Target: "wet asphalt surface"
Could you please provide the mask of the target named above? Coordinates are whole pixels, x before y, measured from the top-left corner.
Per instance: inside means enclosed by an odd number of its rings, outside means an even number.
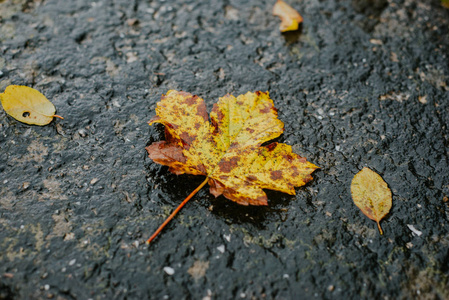
[[[279,19],[270,14],[275,1],[147,1],[101,0],[54,1],[0,0],[0,92],[12,83],[36,88],[55,104],[58,114],[66,117],[43,127],[24,125],[0,111],[0,299],[423,299],[449,299],[449,11],[437,1],[356,0],[350,1],[287,1],[305,17],[300,32],[283,34],[278,31]],[[202,189],[149,247],[143,243],[168,215],[205,178],[186,175],[177,176],[148,159],[144,147],[165,138],[163,128],[145,124],[154,114],[155,103],[170,89],[185,90],[205,98],[209,111],[220,96],[230,93],[236,96],[251,91],[269,91],[286,129],[278,141],[292,145],[296,152],[320,167],[309,184],[296,190],[297,196],[268,191],[269,207],[244,207]],[[379,173],[393,191],[393,208],[381,224],[385,235],[379,235],[375,222],[367,219],[353,203],[350,194],[351,178],[365,166]]]

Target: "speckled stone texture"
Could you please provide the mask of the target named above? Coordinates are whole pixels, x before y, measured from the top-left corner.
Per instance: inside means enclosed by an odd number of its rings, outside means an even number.
[[[449,299],[449,288],[449,10],[442,7],[439,1],[399,0],[287,0],[305,18],[300,32],[285,34],[278,32],[279,20],[270,13],[275,0],[146,1],[112,0],[4,0],[0,2],[0,92],[12,83],[36,88],[55,104],[58,113],[66,118],[41,127],[25,125],[0,112],[0,299],[401,299]],[[148,159],[144,146],[164,138],[162,126],[147,126],[159,97],[171,88],[198,94],[206,100],[209,111],[218,97],[229,93],[237,95],[251,91],[269,91],[286,129],[279,141],[292,145],[295,151],[320,167],[307,187],[298,188],[296,197],[269,191],[269,207],[242,207],[221,197],[216,198],[204,187],[149,247],[143,243],[177,205],[205,179],[200,176],[177,176]],[[393,208],[381,224],[385,234],[380,236],[375,225],[351,202],[350,183],[355,173],[367,166],[381,175],[393,192]]]

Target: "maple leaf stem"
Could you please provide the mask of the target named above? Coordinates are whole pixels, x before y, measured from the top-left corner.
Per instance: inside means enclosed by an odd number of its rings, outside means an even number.
[[[381,227],[379,221],[376,221],[377,223],[378,228],[381,235],[383,235],[383,232]]]
[[[64,119],[64,118],[58,115],[54,115],[51,117],[61,118],[59,119]]]
[[[163,223],[153,234],[146,242],[146,244],[152,243],[150,242],[156,238],[156,237],[170,221],[193,196],[203,187],[207,184],[209,177],[208,177],[188,196],[183,201],[170,215]]]

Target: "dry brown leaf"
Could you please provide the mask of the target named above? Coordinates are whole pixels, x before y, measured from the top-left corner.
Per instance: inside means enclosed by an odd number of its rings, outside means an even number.
[[[273,15],[277,16],[281,18],[280,30],[281,32],[292,31],[299,29],[299,24],[302,23],[303,19],[301,15],[294,9],[282,0],[278,0],[273,8]]]
[[[351,192],[353,200],[357,207],[369,218],[377,222],[378,228],[381,235],[383,232],[379,223],[382,218],[390,211],[392,204],[392,194],[387,184],[380,175],[368,168],[364,167],[361,171],[356,174],[353,179],[351,185]]]

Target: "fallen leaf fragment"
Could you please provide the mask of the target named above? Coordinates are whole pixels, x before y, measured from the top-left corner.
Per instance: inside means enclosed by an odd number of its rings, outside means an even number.
[[[277,111],[268,93],[258,92],[237,96],[227,95],[220,98],[218,103],[214,104],[209,120],[204,100],[195,95],[171,90],[163,96],[156,109],[157,115],[148,124],[160,123],[165,125],[165,141],[156,142],[145,148],[154,162],[168,166],[171,173],[179,174],[206,175],[205,181],[183,201],[158,230],[148,241],[149,243],[165,225],[196,192],[208,183],[212,194],[217,197],[221,195],[242,205],[267,205],[267,197],[263,189],[271,189],[294,195],[296,187],[301,186],[312,180],[311,172],[319,168],[293,152],[291,146],[279,143],[272,143],[265,146],[260,145],[282,135],[284,125],[277,117]]]
[[[380,175],[368,168],[364,167],[361,171],[356,174],[353,179],[351,185],[351,194],[354,202],[359,209],[369,218],[377,222],[378,227],[380,234],[384,234],[380,226],[380,220],[390,211],[392,204],[392,194],[386,183]]]
[[[441,3],[443,7],[448,8],[449,8],[449,0],[441,0]]]
[[[292,31],[299,29],[299,24],[302,23],[303,19],[301,15],[294,9],[282,0],[278,0],[273,8],[273,15],[277,16],[281,18],[280,30],[281,32]]]
[[[0,94],[0,99],[5,112],[17,120],[24,123],[32,125],[47,125],[52,121],[54,117],[63,118],[55,114],[56,110],[54,105],[42,94],[38,91],[32,88],[26,86],[10,85],[5,89],[4,93]]]

